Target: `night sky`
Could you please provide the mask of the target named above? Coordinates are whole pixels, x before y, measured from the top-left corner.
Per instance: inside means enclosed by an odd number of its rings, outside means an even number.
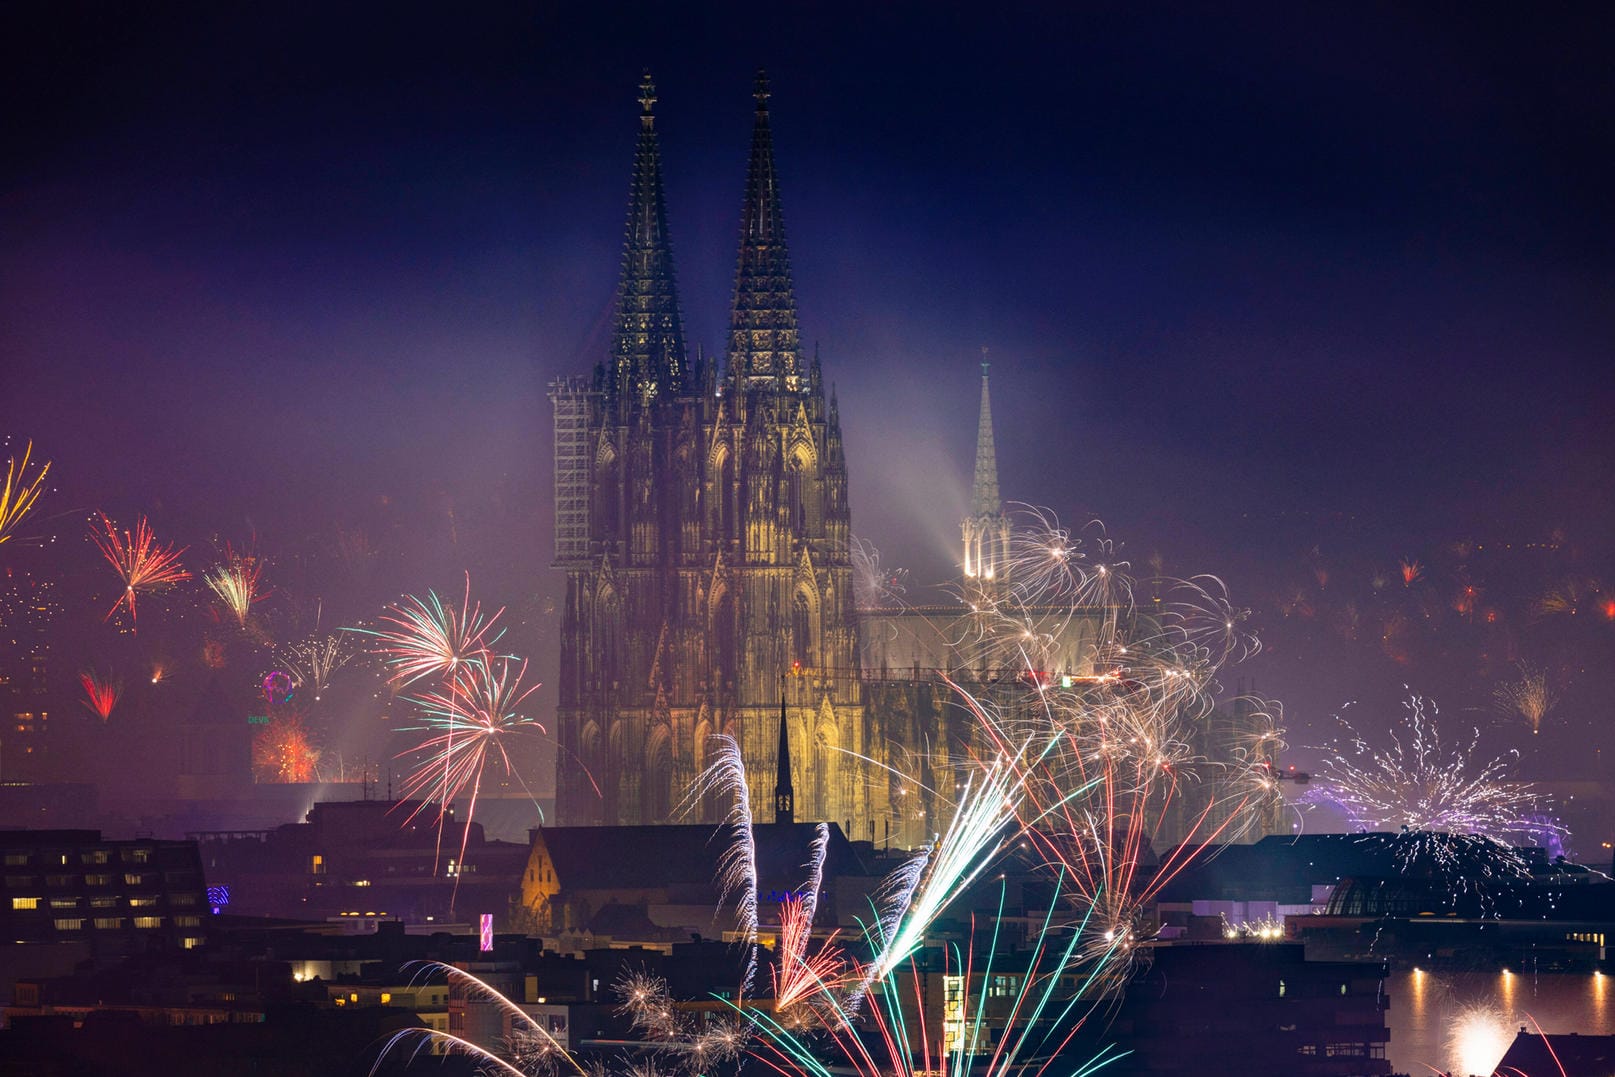
[[[1611,415],[1615,413],[1615,88],[1607,7],[1245,4],[1230,12],[1087,3],[1057,17],[1014,6],[653,6],[589,15],[583,5],[326,11],[327,5],[33,6],[0,15],[7,134],[0,162],[0,432],[55,461],[32,533],[57,541],[5,554],[61,574],[72,606],[56,643],[68,666],[102,656],[110,577],[85,538],[86,513],[148,514],[160,533],[200,551],[255,541],[279,587],[264,615],[305,627],[311,604],[351,622],[401,592],[458,588],[465,569],[483,600],[510,607],[513,643],[554,667],[548,380],[589,370],[605,353],[643,69],[652,70],[687,339],[711,352],[724,340],[757,69],[766,66],[804,341],[816,346],[842,403],[856,531],[923,586],[950,574],[971,469],[981,346],[990,347],[1002,490],[1079,526],[1099,518],[1138,568],[1220,575],[1267,640],[1264,654],[1234,674],[1286,703],[1295,760],[1331,731],[1328,714],[1356,698],[1390,719],[1404,683],[1477,723],[1498,750],[1522,741],[1489,701],[1520,659],[1548,670],[1563,698],[1527,763],[1550,775],[1584,758],[1608,717],[1615,649]],[[376,553],[347,575],[327,571],[340,535],[362,534]],[[1453,599],[1465,583],[1481,596],[1465,611]]]

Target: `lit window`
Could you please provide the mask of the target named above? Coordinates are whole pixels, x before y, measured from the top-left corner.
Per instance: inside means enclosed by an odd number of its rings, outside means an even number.
[[[99,929],[117,929],[121,927],[123,923],[123,918],[119,917],[106,917],[102,918],[94,918],[94,926]]]
[[[27,910],[38,909],[40,904],[40,898],[36,897],[12,897],[12,908],[15,910]]]
[[[63,931],[71,931],[82,930],[84,926],[84,920],[81,918],[59,918],[54,920],[54,924],[57,929]]]
[[[153,929],[162,927],[163,918],[160,916],[139,916],[134,918],[134,924],[137,929]]]

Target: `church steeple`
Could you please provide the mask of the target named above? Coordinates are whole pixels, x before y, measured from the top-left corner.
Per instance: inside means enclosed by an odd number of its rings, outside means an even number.
[[[655,86],[647,70],[639,87],[640,131],[635,154],[619,287],[614,316],[611,368],[604,387],[608,396],[625,406],[647,403],[656,396],[678,394],[690,382],[666,218],[659,145],[654,125]]]
[[[1003,514],[1000,495],[989,391],[989,367],[984,346],[981,367],[981,387],[974,475],[971,497],[970,515],[963,523],[964,554],[963,567],[965,576],[985,584],[1003,584],[1008,564],[1010,524]]]
[[[738,387],[765,386],[798,389],[802,366],[795,299],[777,183],[767,103],[770,94],[765,73],[759,70],[754,91],[756,108],[742,219],[728,353],[728,375]]]
[[[775,824],[794,824],[794,789],[791,774],[791,765],[785,695],[781,692],[775,794]]]
[[[1001,507],[989,391],[989,365],[985,359],[986,351],[984,347],[983,355],[975,464],[970,513],[974,516],[999,515]]]

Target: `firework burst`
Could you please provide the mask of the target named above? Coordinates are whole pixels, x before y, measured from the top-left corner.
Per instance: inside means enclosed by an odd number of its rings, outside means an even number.
[[[227,550],[226,562],[205,575],[205,582],[242,629],[246,628],[252,606],[266,596],[263,587],[263,562],[253,553],[237,554]]]
[[[133,530],[119,531],[111,519],[103,513],[98,514],[101,526],[99,531],[92,527],[91,536],[97,547],[117,573],[125,588],[103,619],[108,621],[121,606],[127,605],[131,621],[137,623],[136,595],[160,592],[192,576],[181,568],[178,557],[186,550],[158,544],[146,517],[139,517]]]
[[[840,980],[847,961],[835,944],[835,931],[813,955],[808,954],[823,876],[823,869],[829,841],[829,824],[821,822],[816,825],[815,837],[810,847],[809,876],[800,894],[787,897],[781,906],[778,964],[774,972],[774,994],[776,1008],[784,1011],[825,991],[833,990]]]
[[[322,755],[299,714],[282,714],[274,716],[253,738],[252,757],[256,781],[267,783],[306,783],[318,780],[317,766]]]
[[[121,697],[123,686],[120,679],[102,675],[92,670],[79,673],[79,679],[85,695],[84,703],[87,708],[101,719],[107,722]]]
[[[28,474],[33,446],[31,440],[24,450],[20,461],[14,456],[9,459],[4,485],[0,489],[0,546],[12,539],[21,520],[31,511],[41,492],[41,488],[52,464],[48,461],[44,462],[32,476]]]
[[[1334,804],[1345,812],[1354,827],[1365,832],[1403,833],[1411,839],[1398,845],[1398,855],[1404,869],[1427,858],[1440,870],[1456,873],[1461,867],[1460,856],[1479,856],[1507,873],[1523,873],[1524,862],[1511,843],[1563,836],[1563,827],[1543,820],[1552,804],[1529,784],[1507,779],[1517,752],[1497,757],[1477,767],[1472,762],[1478,742],[1478,730],[1456,748],[1443,743],[1437,722],[1439,711],[1416,694],[1406,700],[1400,730],[1391,730],[1389,747],[1375,747],[1343,718],[1336,716],[1346,735],[1346,748],[1329,751],[1307,799]]]
[[[1233,730],[1234,719],[1217,715],[1218,674],[1258,651],[1247,611],[1232,604],[1221,581],[1212,576],[1136,578],[1097,524],[1074,536],[1046,511],[1023,508],[1011,538],[1009,561],[993,587],[959,589],[973,609],[957,642],[961,668],[1011,672],[1026,689],[1017,696],[986,683],[979,698],[956,682],[955,699],[969,711],[976,736],[975,784],[967,789],[966,800],[988,790],[1012,811],[999,830],[1034,852],[1062,881],[1062,891],[1093,927],[1083,942],[1088,957],[1105,953],[1112,987],[1120,985],[1137,945],[1155,934],[1148,912],[1160,890],[1211,843],[1239,837],[1279,800],[1272,762],[1282,743],[1274,706],[1234,700],[1240,730],[1208,760],[1203,729],[1213,719]],[[914,903],[941,864],[915,864]],[[904,905],[905,880],[892,879],[889,909]],[[933,855],[945,854],[946,838]]]
[[[1519,666],[1520,680],[1502,683],[1495,689],[1494,698],[1500,710],[1507,715],[1523,718],[1534,734],[1538,734],[1544,719],[1559,701],[1550,688],[1545,673],[1522,662]]]
[[[455,679],[463,667],[487,660],[503,631],[493,631],[503,608],[484,618],[481,605],[470,601],[470,582],[467,574],[465,595],[459,608],[445,602],[433,591],[428,591],[425,600],[409,595],[387,608],[379,619],[387,628],[346,628],[373,638],[372,650],[383,659],[391,671],[390,680],[397,687],[405,687],[424,678],[439,676]]]
[[[288,646],[279,656],[299,687],[307,687],[317,703],[328,688],[331,676],[352,661],[356,653],[348,636],[340,634],[325,636],[315,636]]]
[[[429,734],[406,754],[419,755],[420,761],[405,781],[406,796],[422,801],[406,822],[430,805],[436,805],[440,829],[455,798],[468,797],[466,821],[460,853],[462,861],[488,764],[498,762],[507,774],[521,778],[511,758],[512,736],[529,732],[544,733],[544,727],[521,713],[525,700],[541,685],[521,686],[528,664],[505,658],[467,663],[450,688],[409,698],[420,711],[420,725],[403,728]]]

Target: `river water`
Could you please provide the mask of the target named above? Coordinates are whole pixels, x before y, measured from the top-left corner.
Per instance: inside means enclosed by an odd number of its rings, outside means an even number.
[[[1615,978],[1596,973],[1447,973],[1406,969],[1393,972],[1385,981],[1391,997],[1387,1021],[1392,1033],[1387,1053],[1396,1073],[1428,1075],[1434,1070],[1464,1075],[1490,1075],[1522,1025],[1534,1032],[1533,1020],[1546,1033],[1615,1034]]]

